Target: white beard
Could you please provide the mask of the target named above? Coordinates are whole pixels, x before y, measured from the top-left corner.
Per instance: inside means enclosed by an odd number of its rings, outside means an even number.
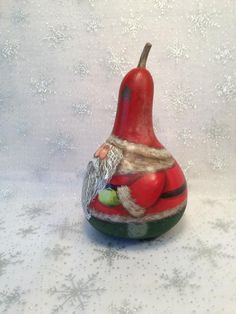
[[[89,220],[91,217],[88,206],[90,203],[96,196],[100,191],[104,189],[106,185],[110,180],[116,171],[116,169],[123,157],[122,150],[110,144],[107,144],[110,146],[110,150],[109,150],[106,158],[102,160],[98,157],[94,157],[88,164],[83,182],[82,193],[82,206],[87,219]]]

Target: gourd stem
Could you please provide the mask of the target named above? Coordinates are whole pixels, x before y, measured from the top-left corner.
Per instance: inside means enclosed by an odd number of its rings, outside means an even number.
[[[137,67],[144,68],[146,67],[146,64],[149,52],[152,46],[150,43],[146,43],[146,44],[142,52],[139,62]]]

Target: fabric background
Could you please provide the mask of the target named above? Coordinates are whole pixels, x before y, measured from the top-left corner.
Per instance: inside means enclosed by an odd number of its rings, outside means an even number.
[[[236,55],[235,51],[236,25],[236,4],[234,0],[191,1],[163,0],[118,1],[74,0],[1,0],[0,5],[0,175],[0,313],[117,313],[121,314],[146,313],[222,313],[229,314],[236,313],[235,214],[236,191],[235,178],[236,164],[235,160],[236,142],[235,137]],[[119,86],[123,76],[137,64],[144,45],[148,41],[153,44],[147,65],[154,79],[155,89],[153,118],[157,136],[184,168],[189,188],[189,201],[185,216],[177,226],[159,239],[147,242],[117,240],[101,235],[85,222],[80,203],[81,184],[86,165],[97,148],[110,134],[115,116]]]

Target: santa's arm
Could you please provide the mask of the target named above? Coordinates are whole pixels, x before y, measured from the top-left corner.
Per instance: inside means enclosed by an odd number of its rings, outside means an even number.
[[[158,199],[163,190],[165,182],[165,174],[163,171],[156,173],[149,173],[144,175],[129,186],[126,185],[118,187],[117,190],[118,196],[123,206],[132,216],[136,217],[140,217],[144,215],[146,209],[152,206]]]

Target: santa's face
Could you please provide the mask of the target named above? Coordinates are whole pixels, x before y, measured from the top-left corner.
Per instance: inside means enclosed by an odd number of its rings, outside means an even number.
[[[106,158],[110,149],[111,149],[111,146],[105,143],[101,145],[97,150],[94,155],[94,157],[97,157],[101,159],[102,160]]]
[[[110,172],[113,172],[115,166],[115,168],[116,168],[120,162],[123,156],[122,154],[122,150],[109,143],[104,143],[98,148],[94,154],[92,162],[94,166],[94,171],[98,172],[97,173],[97,177],[100,177],[101,180],[107,180],[110,176]]]

